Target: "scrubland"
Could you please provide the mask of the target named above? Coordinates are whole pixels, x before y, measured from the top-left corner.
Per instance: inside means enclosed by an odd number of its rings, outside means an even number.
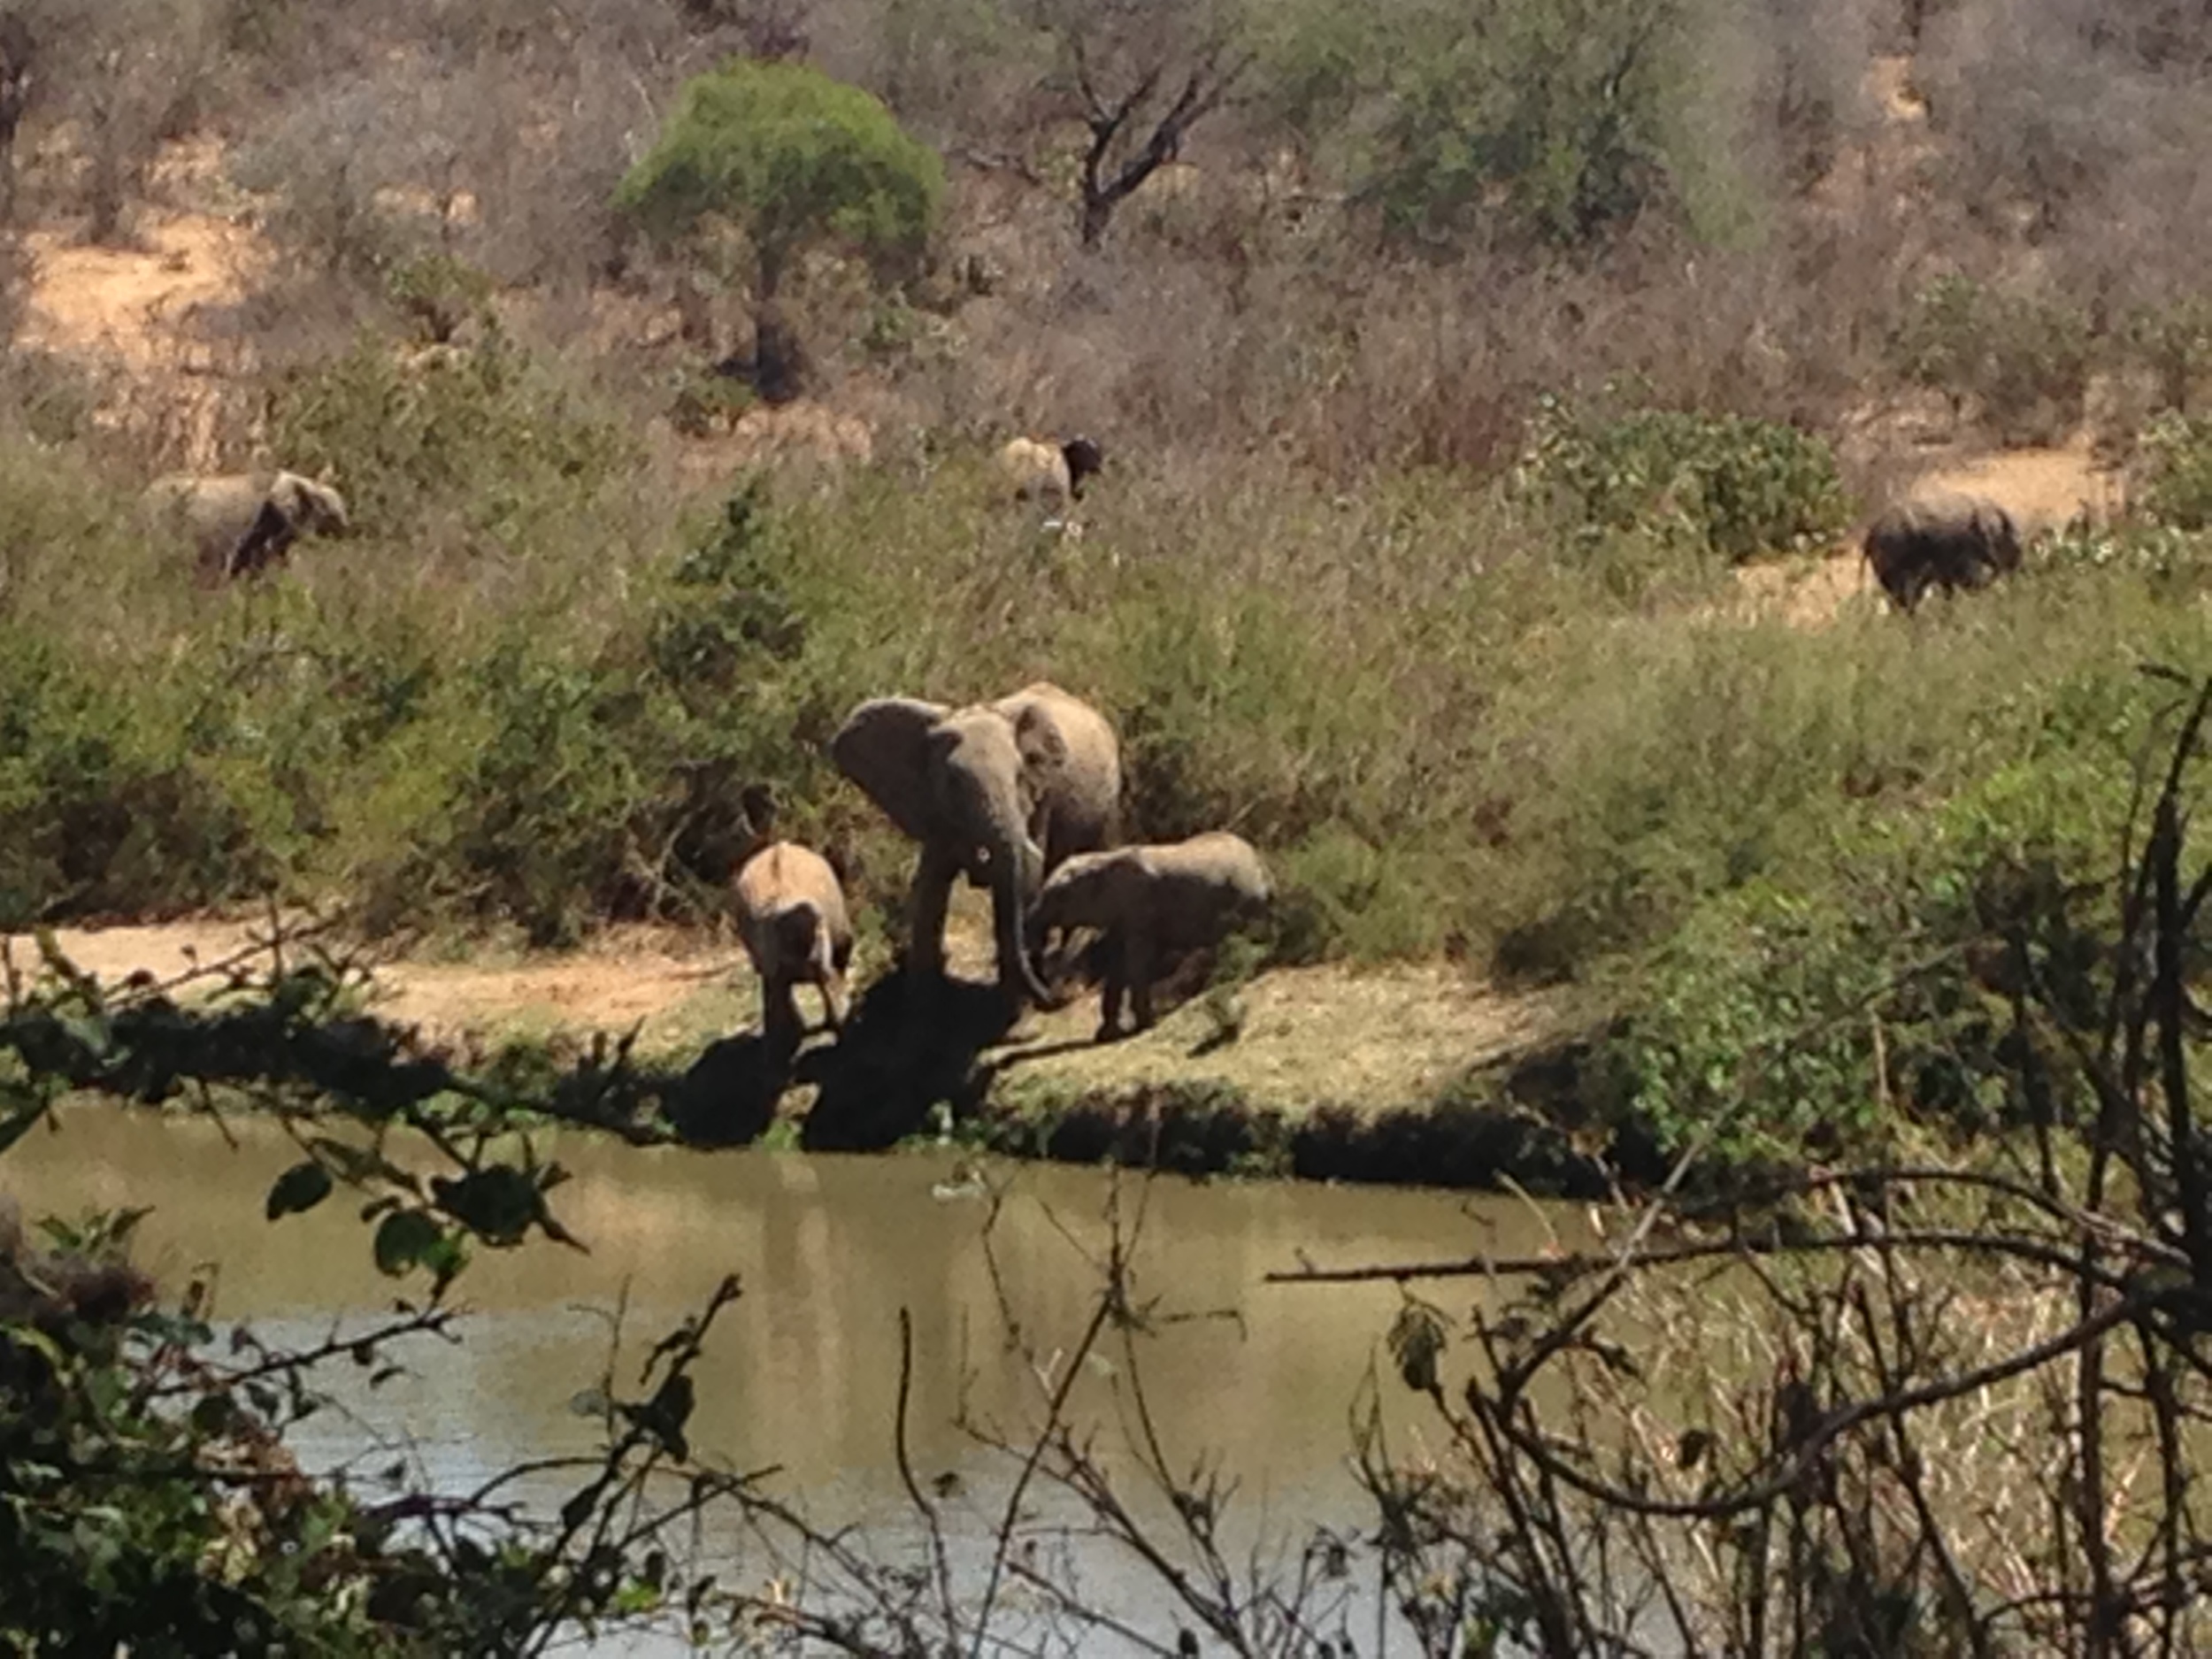
[[[826,764],[824,740],[854,700],[894,690],[956,701],[1048,676],[1110,710],[1127,745],[1133,835],[1233,826],[1268,851],[1285,891],[1273,961],[1446,959],[1508,984],[1578,983],[1618,1013],[1599,1070],[1676,1129],[1771,1063],[1791,1069],[1785,1138],[1870,1126],[1876,1103],[1968,1110],[1976,940],[2052,918],[2114,862],[2139,750],[2169,694],[2144,668],[2202,664],[2209,440],[2191,415],[2211,343],[2192,204],[2208,41],[2166,16],[2038,4],[1838,7],[1503,4],[1471,36],[1433,8],[1179,9],[1174,28],[1057,8],[604,4],[566,10],[142,0],[126,20],[30,6],[42,73],[19,134],[8,309],[17,338],[0,400],[0,924],[149,918],[273,897],[344,910],[362,929],[567,943],[618,919],[710,925],[743,833],[739,790],[772,783],[793,832],[837,850],[877,938],[892,923],[907,852]],[[805,395],[772,405],[710,365],[757,345],[743,283],[640,238],[611,204],[682,80],[733,53],[797,58],[871,90],[949,164],[947,210],[918,267],[893,284],[818,250],[777,296],[804,350]],[[1906,620],[1860,588],[1812,610],[1761,603],[1745,572],[1844,557],[1863,514],[1920,472],[2018,443],[2072,446],[2128,482],[2129,511],[2045,531],[2019,580]],[[330,474],[349,494],[358,533],[301,547],[280,580],[209,592],[142,525],[135,494],[157,470],[261,463]],[[242,238],[214,294],[96,342],[71,333],[66,253],[210,224]],[[1084,139],[1149,68],[1222,93],[1085,242]],[[1010,431],[1095,434],[1110,456],[1071,537],[999,498],[987,456]],[[1173,110],[1139,96],[1102,144],[1108,178]],[[1878,1061],[1859,1009],[1894,1018]]]

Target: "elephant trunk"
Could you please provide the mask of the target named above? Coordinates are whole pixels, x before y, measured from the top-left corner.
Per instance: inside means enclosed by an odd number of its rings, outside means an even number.
[[[1027,1000],[1043,1008],[1056,1006],[1055,998],[1041,979],[1031,958],[1027,914],[1041,880],[1042,854],[1025,836],[1011,856],[993,858],[994,914],[1000,983],[1008,995]]]

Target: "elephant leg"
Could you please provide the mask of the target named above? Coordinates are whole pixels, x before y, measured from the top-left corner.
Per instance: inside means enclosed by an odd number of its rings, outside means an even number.
[[[1119,1034],[1120,1018],[1127,981],[1127,959],[1125,938],[1115,929],[1101,940],[1099,949],[1103,968],[1102,993],[1102,1017],[1095,1041],[1110,1041]]]
[[[1155,956],[1152,940],[1147,929],[1131,929],[1124,946],[1123,966],[1130,986],[1137,1031],[1148,1030],[1156,1021],[1152,995]]]
[[[797,1050],[804,1028],[798,1010],[793,984],[781,979],[764,981],[762,1025],[764,1041],[772,1053],[785,1056]]]
[[[963,863],[934,845],[925,845],[911,895],[911,930],[908,956],[909,971],[918,979],[935,979],[944,976],[943,936],[951,886]]]
[[[824,1006],[826,1024],[832,1032],[841,1035],[849,1013],[849,1000],[843,975],[833,971],[818,982]]]

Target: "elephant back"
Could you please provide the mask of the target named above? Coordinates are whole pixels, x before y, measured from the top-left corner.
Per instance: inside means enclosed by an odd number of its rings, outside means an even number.
[[[1040,681],[1023,687],[995,705],[1015,726],[1038,816],[1044,820],[1043,850],[1048,872],[1074,854],[1103,849],[1118,839],[1122,776],[1118,739],[1110,720],[1095,708],[1051,683]]]

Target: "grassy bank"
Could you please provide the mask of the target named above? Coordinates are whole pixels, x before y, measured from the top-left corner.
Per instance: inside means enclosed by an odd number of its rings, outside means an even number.
[[[194,589],[88,460],[1,442],[6,579],[0,631],[0,924],[166,912],[261,896],[342,903],[370,931],[507,928],[557,945],[613,918],[709,919],[742,838],[741,787],[772,783],[795,833],[839,849],[878,936],[898,905],[909,854],[826,764],[826,739],[856,699],[893,691],[958,701],[1049,676],[1110,710],[1125,736],[1136,838],[1233,826],[1266,850],[1284,889],[1271,960],[1452,958],[1516,983],[1579,980],[1639,1022],[1617,1065],[1665,1140],[1709,1118],[1756,1072],[1783,1068],[1740,1142],[1849,1133],[1923,1087],[1873,1088],[1863,1019],[1823,1048],[1791,1033],[1906,994],[1887,1046],[1956,1042],[1965,981],[1919,993],[1906,968],[1997,936],[2109,859],[2162,694],[2140,667],[2208,660],[2200,544],[2181,530],[2078,538],[2041,549],[2026,578],[1906,622],[1863,600],[1812,630],[1734,614],[1734,562],[1831,534],[1846,512],[1823,447],[1778,426],[1676,415],[1543,416],[1512,473],[1384,475],[1350,495],[1253,461],[1196,479],[1128,468],[1073,540],[1046,535],[996,499],[979,453],[920,448],[864,472],[693,490],[585,388],[499,342],[411,367],[375,344],[273,387],[273,419],[300,464],[342,468],[362,533],[300,549],[294,572],[266,586]],[[1947,1117],[1976,1113],[1928,1081]]]

